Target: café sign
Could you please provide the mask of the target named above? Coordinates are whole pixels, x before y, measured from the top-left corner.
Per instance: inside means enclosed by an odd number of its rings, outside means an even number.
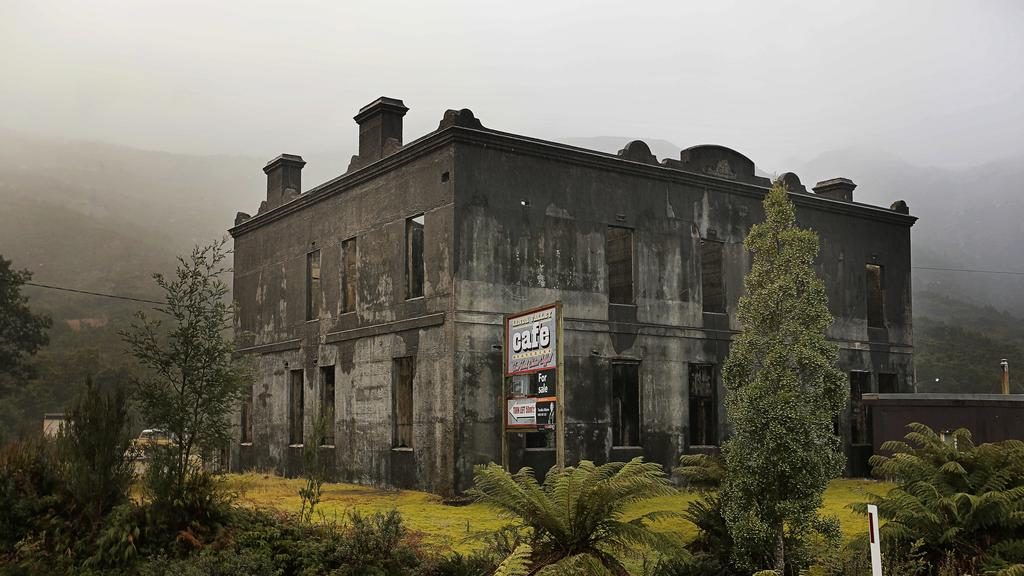
[[[513,376],[553,370],[558,367],[558,319],[559,307],[555,304],[505,317],[505,351],[506,355],[505,376]]]
[[[562,353],[562,307],[560,301],[555,303],[505,316],[503,326],[504,373],[501,402],[504,408],[504,430],[510,433],[525,433],[554,429],[556,466],[565,466],[565,439],[564,406],[560,403],[564,396]],[[509,462],[507,434],[502,434],[502,464],[508,470]]]

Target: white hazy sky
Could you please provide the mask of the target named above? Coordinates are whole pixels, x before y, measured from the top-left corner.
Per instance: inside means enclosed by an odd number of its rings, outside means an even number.
[[[922,165],[959,166],[1024,155],[1024,1],[767,1],[571,2],[567,1],[379,2],[331,1],[326,2],[145,0],[67,2],[0,0],[0,127],[48,137],[97,140],[150,149],[205,154],[243,154],[269,158],[282,151],[333,159],[342,172],[355,146],[356,129],[352,119],[358,108],[380,95],[402,98],[411,109],[405,121],[406,142],[435,128],[445,108],[470,107],[487,127],[539,137],[633,136],[669,140],[681,146],[717,142],[737,149],[768,170],[785,170],[787,162],[810,159],[822,151],[850,147],[876,148]]]

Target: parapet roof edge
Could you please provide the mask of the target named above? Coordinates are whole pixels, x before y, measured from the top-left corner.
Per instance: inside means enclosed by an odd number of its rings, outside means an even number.
[[[760,198],[768,188],[764,186],[681,170],[669,166],[646,164],[625,159],[613,154],[491,129],[482,130],[458,126],[452,126],[428,133],[405,145],[394,153],[357,170],[342,174],[312,188],[291,201],[227,229],[233,238],[238,236],[376,176],[450,143],[456,142],[497,144],[510,151],[532,153],[537,156],[552,157],[552,153],[565,160],[666,180],[681,182],[730,193],[737,193]],[[867,204],[837,200],[811,194],[789,193],[796,205],[810,206],[833,212],[873,217],[874,219],[912,226],[918,217],[898,213],[890,209]]]

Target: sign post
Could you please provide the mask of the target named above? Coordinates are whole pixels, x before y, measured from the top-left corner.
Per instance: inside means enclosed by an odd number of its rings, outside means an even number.
[[[561,302],[551,304],[505,316],[503,341],[504,359],[503,391],[501,400],[504,422],[502,438],[502,458],[505,469],[509,468],[508,443],[507,434],[511,432],[536,431],[554,428],[556,439],[556,463],[560,468],[565,466],[564,439],[564,384],[562,347],[563,333]]]
[[[872,569],[872,576],[882,576],[880,539],[879,532],[878,511],[876,505],[868,505],[869,533],[870,552]]]
[[[560,301],[555,303],[556,309],[557,341],[558,348],[557,353],[556,382],[556,397],[555,408],[556,416],[555,420],[556,450],[556,464],[560,470],[565,467],[565,416],[564,401],[566,397],[564,391],[565,380],[564,376],[563,347],[563,320],[562,305]]]

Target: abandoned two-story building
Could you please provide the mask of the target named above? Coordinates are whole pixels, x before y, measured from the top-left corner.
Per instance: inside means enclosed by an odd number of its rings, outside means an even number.
[[[727,433],[720,370],[737,331],[736,308],[751,261],[742,244],[751,226],[763,218],[761,202],[770,184],[741,153],[719,146],[695,146],[659,162],[641,140],[627,143],[617,156],[488,129],[468,110],[445,112],[436,131],[404,144],[401,124],[407,109],[400,100],[381,98],[358,111],[359,152],[343,175],[303,192],[301,185],[302,158],[285,153],[266,165],[267,195],[255,216],[239,213],[234,226],[234,294],[241,353],[252,356],[257,370],[250,397],[238,413],[238,440],[231,452],[231,467],[272,469],[287,474],[301,473],[303,446],[314,443],[338,480],[457,494],[471,486],[473,465],[502,460],[503,410],[503,315],[560,300],[564,321],[564,413],[566,461],[627,459],[639,455],[671,468],[685,452],[713,450]],[[821,248],[817,263],[835,320],[828,336],[839,345],[841,368],[850,373],[851,405],[839,424],[855,475],[870,449],[860,393],[909,391],[912,384],[910,229],[915,220],[901,201],[886,209],[853,202],[854,182],[836,177],[807,190],[794,173],[781,177],[795,202],[799,224],[819,231]],[[509,434],[506,459],[513,469],[527,464],[543,470],[555,462],[551,431]]]

